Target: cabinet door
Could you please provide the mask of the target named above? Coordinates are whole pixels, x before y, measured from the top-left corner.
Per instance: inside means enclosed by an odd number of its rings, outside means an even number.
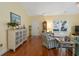
[[[75,55],[79,56],[79,44],[76,44],[75,53]]]
[[[20,37],[19,36],[19,32],[14,33],[16,34],[15,37],[16,45],[20,44],[19,43],[19,39]]]
[[[23,33],[23,40],[26,39],[26,30],[24,30]]]
[[[76,39],[79,43],[79,37],[76,37]]]
[[[18,37],[21,39],[19,39],[21,43],[23,38],[21,37],[23,37],[23,33],[24,32],[20,31],[20,36]]]

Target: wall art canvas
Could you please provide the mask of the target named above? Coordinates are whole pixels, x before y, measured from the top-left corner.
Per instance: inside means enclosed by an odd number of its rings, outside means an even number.
[[[59,31],[59,23],[60,25],[59,21],[54,21],[53,24],[54,22],[54,27],[53,31]]]
[[[67,21],[62,21],[61,24],[61,31],[67,31]]]
[[[12,23],[16,23],[21,24],[21,16],[18,15],[12,12],[10,12],[10,19]]]
[[[67,21],[61,20],[55,20],[53,23],[54,27],[53,31],[67,31],[67,30],[68,26],[67,28],[68,24]]]

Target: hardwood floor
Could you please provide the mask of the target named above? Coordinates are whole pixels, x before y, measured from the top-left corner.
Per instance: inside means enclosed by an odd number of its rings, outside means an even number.
[[[35,37],[31,38],[28,38],[28,40],[24,42],[21,46],[18,47],[15,52],[11,51],[9,51],[2,56],[60,56],[60,53],[58,47],[57,49],[53,48],[54,49],[48,49],[43,46],[42,45],[42,41],[41,37]],[[63,52],[63,56],[67,56],[65,55],[71,56],[71,54],[69,52],[65,51],[66,52],[60,51]]]

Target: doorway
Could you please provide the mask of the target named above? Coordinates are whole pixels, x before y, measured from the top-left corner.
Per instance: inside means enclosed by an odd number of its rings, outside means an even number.
[[[32,20],[32,36],[39,36],[41,32],[41,24],[39,20]]]

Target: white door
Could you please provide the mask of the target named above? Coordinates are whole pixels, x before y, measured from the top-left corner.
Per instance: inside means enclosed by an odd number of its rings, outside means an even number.
[[[33,20],[32,23],[32,36],[36,36],[40,35],[40,22],[37,20]]]

